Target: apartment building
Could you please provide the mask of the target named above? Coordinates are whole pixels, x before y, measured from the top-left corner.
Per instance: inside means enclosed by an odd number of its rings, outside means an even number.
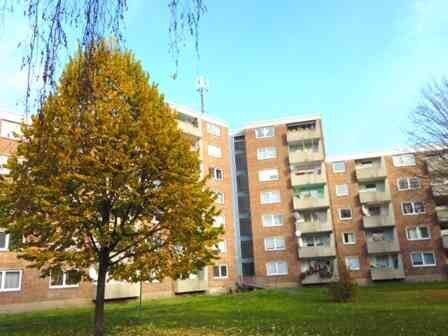
[[[234,134],[233,140],[237,197],[236,222],[240,234],[239,249],[241,273],[245,281],[270,286],[284,286],[328,283],[338,278],[337,258],[343,258],[353,278],[362,283],[383,280],[397,280],[418,281],[446,279],[447,274],[448,222],[448,189],[445,182],[435,178],[431,172],[435,170],[424,153],[409,153],[403,152],[370,154],[332,158],[326,157],[322,121],[318,116],[293,118],[252,124]]]
[[[216,207],[222,211],[215,219],[215,225],[224,226],[225,232],[217,247],[221,253],[219,259],[196,274],[191,274],[188,278],[174,281],[168,278],[160,282],[142,283],[142,297],[166,296],[197,292],[224,292],[234,287],[237,280],[236,235],[234,228],[233,199],[229,129],[225,123],[208,115],[199,114],[186,108],[172,104],[172,108],[176,111],[180,130],[193,140],[193,149],[200,153],[202,175],[210,174],[209,187],[218,194]],[[68,272],[47,278],[40,278],[38,271],[27,267],[27,262],[17,258],[10,249],[15,240],[0,228],[0,311],[4,311],[73,305],[91,303],[95,296],[96,290],[95,282],[80,282],[75,273]],[[17,117],[4,115],[0,119],[0,164],[6,163],[9,156],[15,153],[19,139],[21,121]],[[134,298],[140,296],[140,285],[117,281],[109,281],[106,287],[106,299]],[[0,168],[0,174],[8,174],[7,168]],[[90,269],[91,276],[94,280],[97,274]]]

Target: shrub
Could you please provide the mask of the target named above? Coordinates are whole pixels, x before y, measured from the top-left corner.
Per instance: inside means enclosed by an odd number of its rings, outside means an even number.
[[[337,261],[339,272],[339,280],[329,285],[329,293],[330,297],[333,302],[348,302],[353,301],[356,299],[358,292],[358,284],[352,279],[348,270],[342,258],[338,257]]]

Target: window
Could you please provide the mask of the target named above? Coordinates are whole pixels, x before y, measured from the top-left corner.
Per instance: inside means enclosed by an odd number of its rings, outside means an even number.
[[[343,240],[343,244],[346,245],[352,245],[356,244],[356,236],[354,232],[344,232],[342,235]]]
[[[431,235],[428,226],[417,226],[415,227],[409,227],[406,229],[407,239],[410,240],[421,240],[430,239]]]
[[[213,226],[216,227],[223,227],[225,224],[225,217],[221,215],[214,217],[214,221]]]
[[[22,271],[20,270],[0,270],[0,292],[16,291],[20,291],[21,289]]]
[[[209,168],[209,172],[212,178],[216,181],[222,181],[223,179],[223,170],[219,168],[211,167]]]
[[[410,255],[413,268],[414,267],[423,267],[434,266],[436,265],[436,261],[435,256],[433,252],[424,252],[418,251],[420,252],[414,252]]]
[[[75,270],[65,271],[67,272],[59,271],[53,271],[50,276],[50,288],[69,288],[78,287],[80,282],[80,273]]]
[[[223,192],[216,191],[215,194],[216,192],[216,203],[220,204],[224,204],[225,197]]]
[[[221,128],[215,124],[207,123],[207,131],[208,133],[216,136],[220,136],[221,134]]]
[[[265,170],[260,170],[258,173],[259,177],[259,181],[262,182],[271,181],[275,181],[279,179],[279,173],[278,169],[267,169]]]
[[[228,276],[228,266],[225,264],[220,264],[222,265],[213,266],[213,277],[216,278],[227,278]]]
[[[346,184],[339,184],[341,185],[336,185],[336,196],[345,196],[349,195],[348,185]]]
[[[392,156],[393,164],[395,167],[414,166],[416,165],[416,161],[415,156],[414,154],[405,154],[401,155],[396,155]]]
[[[224,253],[227,252],[227,246],[226,241],[221,241],[220,242],[219,241],[217,245],[217,249],[220,253]]]
[[[287,275],[288,273],[288,267],[287,262],[283,261],[272,261],[274,262],[270,262],[266,263],[266,268],[267,274],[268,276]]]
[[[0,175],[8,175],[10,170],[4,166],[8,163],[7,162],[9,157],[5,155],[0,155]]]
[[[352,212],[350,208],[341,208],[343,209],[339,209],[339,216],[341,220],[347,220],[352,219]]]
[[[283,224],[283,215],[279,214],[264,214],[266,215],[262,215],[262,223],[264,227],[269,227],[282,226]]]
[[[405,215],[416,215],[425,213],[425,208],[423,202],[417,201],[419,202],[413,202],[409,201],[411,202],[403,202],[402,205],[402,213]]]
[[[264,239],[265,250],[268,251],[285,250],[285,241],[284,237],[268,237]]]
[[[275,130],[273,126],[268,126],[264,127],[260,127],[255,129],[255,132],[256,138],[264,138],[273,137],[275,134]]]
[[[220,158],[222,157],[222,152],[220,147],[218,146],[212,145],[208,145],[207,150],[209,155],[213,157]]]
[[[340,173],[345,172],[345,162],[341,161],[337,162],[335,162],[332,164],[333,168],[333,172],[336,173]]]
[[[1,123],[0,132],[0,136],[12,139],[16,139],[21,136],[21,125],[18,123],[2,120]]]
[[[349,256],[345,258],[345,262],[347,267],[349,271],[356,271],[360,270],[360,261],[358,256]]]
[[[257,160],[261,160],[272,159],[277,157],[277,151],[276,147],[263,147],[257,149]]]
[[[415,190],[420,188],[420,179],[417,177],[401,177],[397,179],[397,186],[399,191],[406,190]]]
[[[276,190],[273,190],[269,191],[262,191],[261,194],[261,204],[267,204],[280,203],[280,191]]]
[[[2,229],[0,229],[0,251],[8,251],[9,247],[9,240],[10,236]]]

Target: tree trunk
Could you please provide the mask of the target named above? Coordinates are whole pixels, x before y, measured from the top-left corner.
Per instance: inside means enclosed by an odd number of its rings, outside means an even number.
[[[107,264],[107,260],[103,254],[100,258],[97,283],[97,288],[95,306],[95,312],[94,329],[95,329],[94,336],[104,336],[104,311],[105,289],[106,284]]]

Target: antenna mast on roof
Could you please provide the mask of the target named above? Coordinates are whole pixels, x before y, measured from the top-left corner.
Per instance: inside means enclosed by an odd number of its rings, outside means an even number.
[[[201,113],[205,114],[205,93],[208,92],[208,83],[204,76],[199,76],[197,80],[197,91],[199,92],[201,101]]]

